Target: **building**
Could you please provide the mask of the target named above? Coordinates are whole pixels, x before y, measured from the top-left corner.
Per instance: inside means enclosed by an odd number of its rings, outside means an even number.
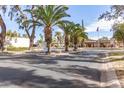
[[[87,47],[117,47],[118,46],[117,42],[113,39],[107,40],[108,39],[104,40],[94,40],[88,39],[90,40],[86,40],[84,43],[84,46]]]
[[[9,46],[9,45],[15,47],[29,47],[30,41],[28,38],[18,37],[15,37],[11,38],[6,38],[6,45]]]

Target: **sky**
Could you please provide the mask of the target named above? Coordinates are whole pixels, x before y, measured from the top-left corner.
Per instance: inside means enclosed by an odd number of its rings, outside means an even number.
[[[71,17],[65,18],[66,19],[70,21],[72,21],[76,23],[80,23],[81,25],[82,20],[83,20],[85,28],[87,29],[84,31],[88,33],[88,37],[91,39],[95,39],[95,40],[102,37],[106,37],[111,38],[112,36],[112,32],[110,32],[111,27],[113,23],[113,21],[108,21],[102,20],[98,21],[98,17],[104,12],[108,10],[110,10],[110,6],[106,5],[72,5],[67,7],[69,7],[69,9],[67,11],[68,15],[69,13]],[[6,15],[2,15],[8,30],[16,31],[22,34],[26,32],[24,31],[19,29],[18,27],[19,27],[17,23],[14,20],[12,21],[11,22],[7,14]],[[42,28],[37,28],[36,31],[36,38],[35,40],[39,39],[39,34],[42,33],[43,35],[43,28],[41,27]],[[54,27],[54,29],[53,36],[55,32],[56,31],[61,31],[62,33],[62,30],[57,27]],[[97,27],[99,27],[99,32],[96,31]]]

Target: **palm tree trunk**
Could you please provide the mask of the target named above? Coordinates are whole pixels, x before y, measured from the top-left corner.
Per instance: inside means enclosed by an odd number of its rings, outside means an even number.
[[[69,44],[69,40],[67,35],[65,35],[65,50],[66,52],[70,50],[68,50]]]
[[[123,40],[123,49],[124,47],[124,38]]]
[[[46,26],[44,30],[45,32],[45,40],[47,44],[46,48],[47,46],[47,49],[46,54],[50,54],[50,50],[52,39],[52,31],[50,26]]]
[[[1,35],[1,47],[2,53],[4,49],[4,45],[6,33],[6,26],[3,20],[1,14],[0,17],[0,25],[2,30]]]
[[[50,50],[51,44],[49,43],[47,43],[47,47],[48,51],[45,53],[50,54]]]
[[[77,51],[78,47],[77,46],[77,40],[78,39],[74,38],[74,49],[72,50]]]
[[[78,47],[77,49],[77,44],[74,44],[74,51],[77,51]]]

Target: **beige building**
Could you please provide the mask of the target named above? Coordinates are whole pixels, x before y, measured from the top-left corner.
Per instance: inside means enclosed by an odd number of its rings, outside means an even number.
[[[93,40],[89,39],[91,40],[87,40],[84,42],[84,46],[87,47],[120,47],[117,42],[113,39],[107,40]]]

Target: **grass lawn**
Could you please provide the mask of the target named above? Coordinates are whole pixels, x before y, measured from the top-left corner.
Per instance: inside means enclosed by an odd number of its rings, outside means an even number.
[[[28,50],[28,48],[26,47],[17,47],[9,46],[8,48],[7,46],[7,51],[14,51],[18,52]]]
[[[123,56],[124,54],[124,52],[115,52],[110,54],[112,56]]]

